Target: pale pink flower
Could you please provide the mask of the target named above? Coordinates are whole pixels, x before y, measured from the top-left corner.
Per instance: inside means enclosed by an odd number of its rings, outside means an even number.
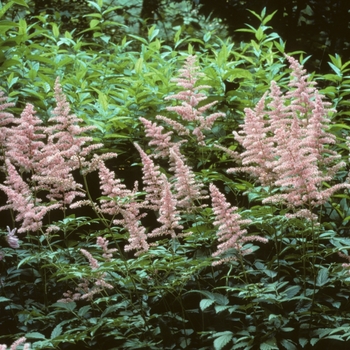
[[[101,212],[114,216],[119,214],[124,206],[127,202],[129,197],[132,196],[132,191],[126,188],[126,187],[119,179],[115,179],[115,174],[107,168],[103,162],[100,162],[99,172],[100,186],[101,191],[103,196],[110,197],[110,199],[100,199],[101,207]]]
[[[188,130],[185,126],[178,122],[167,117],[161,116],[162,115],[157,115],[155,119],[160,120],[164,122],[168,125],[171,126],[172,129],[176,131],[179,136],[186,136],[190,135],[189,128]]]
[[[105,261],[111,261],[111,259],[113,255],[113,253],[117,251],[117,249],[116,248],[112,248],[108,249],[108,245],[109,241],[105,238],[99,236],[97,239],[97,244],[103,249],[103,253],[104,252],[102,256],[107,260]]]
[[[22,337],[17,340],[10,346],[10,350],[17,350],[17,347],[23,344],[26,340],[26,338],[24,337]],[[29,350],[30,349],[30,345],[31,344],[28,343],[24,344],[23,349],[25,349]],[[6,350],[7,348],[7,346],[5,345],[0,345],[0,350]]]
[[[146,136],[151,138],[151,141],[149,143],[150,146],[155,146],[154,157],[156,158],[160,157],[164,158],[169,155],[169,148],[174,144],[171,140],[171,135],[174,133],[172,132],[163,133],[164,128],[161,126],[157,126],[157,124],[147,120],[147,119],[140,117],[139,119],[145,127],[146,131]]]
[[[11,124],[15,124],[17,121],[13,114],[5,111],[8,108],[14,106],[14,104],[12,103],[8,103],[6,102],[8,98],[5,96],[3,91],[0,91],[0,150],[2,150],[6,146],[8,134],[11,130],[10,126]],[[0,160],[4,159],[3,158],[3,154],[0,154]]]
[[[242,171],[247,172],[259,178],[262,185],[269,185],[276,177],[273,171],[274,163],[276,158],[273,139],[268,136],[271,129],[268,125],[266,125],[264,108],[266,95],[264,95],[260,100],[254,110],[248,109],[250,108],[245,109],[245,121],[240,132],[233,132],[235,139],[246,149],[240,155],[243,167],[228,169],[228,173],[238,171]]]
[[[27,104],[21,115],[21,116],[16,125],[10,129],[8,139],[6,145],[6,157],[10,159],[13,164],[20,167],[22,171],[25,171],[33,173],[37,171],[36,167],[40,157],[41,150],[44,146],[44,141],[40,141],[46,137],[43,133],[43,128],[39,125],[43,123],[36,115],[33,105]]]
[[[128,244],[123,247],[126,252],[136,250],[135,256],[138,256],[143,253],[149,251],[149,245],[147,242],[147,238],[146,231],[145,227],[141,225],[140,219],[141,217],[139,211],[139,207],[138,203],[132,201],[129,204],[128,208],[122,211],[123,218],[122,223],[123,227],[129,232]]]
[[[6,237],[7,242],[9,245],[11,247],[15,249],[19,248],[19,240],[17,236],[15,235],[17,230],[17,228],[14,228],[12,231],[7,225],[8,235]]]
[[[217,261],[213,262],[213,265],[217,265],[227,261],[234,260],[236,259],[235,254],[247,254],[251,251],[244,249],[243,244],[246,242],[258,241],[262,243],[267,243],[268,240],[259,236],[251,235],[247,235],[247,230],[240,227],[251,223],[252,220],[242,219],[240,214],[237,213],[238,207],[233,207],[226,201],[225,197],[214,184],[210,184],[210,192],[212,200],[212,206],[215,217],[214,225],[219,227],[216,234],[220,243],[217,248],[217,251],[212,254],[213,258],[224,255],[226,256]]]
[[[182,69],[179,70],[179,77],[172,80],[177,82],[178,86],[183,88],[183,91],[166,97],[165,100],[173,99],[182,101],[180,106],[170,106],[165,109],[175,112],[181,117],[182,122],[187,122],[185,127],[179,127],[180,123],[173,121],[169,121],[169,118],[161,117],[157,117],[166,122],[182,135],[187,134],[184,130],[191,125],[192,133],[196,137],[199,144],[203,146],[205,137],[203,133],[204,130],[210,130],[217,118],[225,116],[225,113],[214,113],[204,117],[204,113],[216,103],[216,101],[207,104],[201,107],[197,108],[198,104],[207,98],[206,94],[199,91],[210,88],[210,86],[204,85],[195,86],[200,77],[204,76],[204,74],[197,71],[201,68],[196,63],[196,56],[188,56]]]
[[[265,199],[263,203],[274,203],[283,204],[294,210],[303,206],[307,206],[308,210],[303,209],[290,215],[297,217],[304,217],[310,220],[315,217],[309,210],[326,202],[333,193],[341,188],[349,188],[349,184],[340,184],[324,189],[324,183],[331,180],[334,176],[345,164],[340,161],[340,157],[336,152],[329,149],[329,145],[335,143],[335,136],[326,131],[330,122],[327,116],[330,112],[329,105],[317,91],[314,83],[309,81],[304,69],[295,59],[288,57],[292,71],[289,85],[290,90],[283,94],[276,82],[272,82],[270,94],[265,94],[254,110],[246,109],[245,123],[239,133],[234,133],[236,139],[245,149],[241,156],[243,166],[229,171],[245,171],[258,178],[262,185],[279,189],[278,193]],[[269,101],[266,106],[265,101]]]
[[[159,210],[159,218],[156,220],[163,225],[162,226],[153,230],[152,232],[147,235],[150,237],[154,237],[166,235],[170,235],[172,238],[176,238],[176,234],[175,230],[179,229],[180,231],[184,227],[179,223],[180,219],[179,212],[176,208],[177,200],[172,196],[170,185],[165,175],[163,173],[162,176],[163,183],[162,190],[162,196],[163,200]]]
[[[99,268],[99,265],[97,261],[89,252],[84,249],[80,249],[81,253],[88,259],[90,266],[92,270],[95,270]]]
[[[145,200],[146,202],[151,204],[153,209],[158,209],[162,199],[161,195],[162,191],[162,181],[160,177],[161,173],[158,166],[156,166],[150,156],[145,153],[138,144],[134,143],[134,145],[140,154],[143,166],[143,178],[142,176],[143,184],[143,189],[146,193]]]
[[[170,159],[172,164],[171,168],[175,175],[172,177],[173,185],[176,191],[175,197],[177,201],[177,206],[188,210],[194,207],[194,202],[198,201],[202,199],[207,198],[204,194],[203,185],[196,182],[195,176],[192,170],[189,166],[185,164],[184,160],[184,156],[180,152],[179,147],[173,146],[170,150]]]
[[[42,227],[42,222],[44,217],[49,211],[60,207],[60,204],[56,204],[40,205],[41,200],[35,197],[35,188],[33,191],[18,173],[14,166],[13,166],[7,158],[6,161],[7,176],[4,184],[0,184],[0,188],[8,196],[7,205],[0,207],[0,210],[12,209],[17,213],[15,219],[18,222],[22,221],[21,227],[18,230],[19,233],[30,231],[34,232],[38,230]]]

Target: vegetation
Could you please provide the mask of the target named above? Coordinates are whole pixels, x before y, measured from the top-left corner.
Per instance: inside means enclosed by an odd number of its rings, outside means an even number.
[[[329,56],[329,73],[321,75],[302,69],[308,59],[302,51],[287,52],[285,41],[269,26],[276,13],[265,10],[248,12],[259,24],[249,24],[237,30],[251,39],[237,43],[225,37],[226,26],[187,10],[188,2],[174,3],[185,14],[178,18],[168,7],[168,21],[151,25],[141,15],[137,26],[125,26],[125,21],[137,18],[133,3],[86,1],[79,26],[71,29],[62,12],[40,8],[40,3],[12,0],[0,9],[1,78],[0,139],[1,152],[0,195],[0,343],[12,344],[11,349],[227,349],[312,349],[334,346],[348,348],[350,336],[349,275],[350,264],[348,171],[349,131],[349,63],[335,52]]]

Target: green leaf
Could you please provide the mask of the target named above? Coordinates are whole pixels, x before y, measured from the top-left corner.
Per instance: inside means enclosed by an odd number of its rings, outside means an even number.
[[[306,338],[299,338],[299,343],[302,347],[303,349],[308,342],[308,339]]]
[[[211,299],[202,299],[200,302],[200,309],[203,311],[212,305],[215,301]]]
[[[81,307],[78,312],[78,315],[82,317],[84,317],[86,314],[87,313],[90,311],[91,307],[90,305],[86,305],[86,306]]]
[[[76,303],[74,302],[64,303],[66,302],[58,302],[51,305],[53,306],[60,307],[58,308],[64,309],[71,312],[76,308]]]
[[[13,0],[13,3],[17,4],[22,6],[29,7],[25,0]]]
[[[262,22],[263,26],[264,25],[270,21],[276,13],[277,11],[277,10],[275,11],[267,16],[267,18],[266,16]],[[263,15],[262,17],[264,17]]]
[[[87,2],[99,12],[101,12],[101,8],[97,2],[88,0]]]
[[[28,339],[46,339],[44,335],[38,332],[33,332],[25,334],[25,337]]]
[[[294,344],[294,343],[289,340],[285,339],[283,339],[282,338],[281,343],[285,349],[290,350],[297,350],[297,348]]]
[[[333,64],[329,62],[328,63],[330,66],[338,76],[342,76],[342,73],[340,69]]]
[[[94,19],[90,21],[90,28],[92,29],[98,26],[100,22],[99,20],[95,19]]]
[[[10,301],[12,300],[4,297],[0,297],[0,302],[3,302]]]
[[[276,340],[274,337],[273,339],[269,339],[269,340],[265,342],[260,345],[260,350],[279,350],[279,349],[276,344]]]
[[[50,338],[52,339],[57,337],[61,335],[62,333],[62,328],[61,324],[59,324],[52,330]]]
[[[329,278],[329,273],[327,268],[323,268],[319,270],[316,282],[317,287],[318,286],[322,286],[326,284],[328,282]]]
[[[214,340],[214,349],[216,350],[220,350],[231,341],[233,337],[232,332],[228,331],[226,332],[220,332],[220,334],[225,333]]]
[[[301,286],[297,285],[290,287],[285,290],[285,294],[286,293],[288,298],[291,298],[298,294],[301,289]]]

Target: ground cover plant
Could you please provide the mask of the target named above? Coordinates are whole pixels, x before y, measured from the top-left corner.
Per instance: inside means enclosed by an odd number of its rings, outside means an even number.
[[[266,25],[272,17],[263,10],[261,14],[251,13],[261,21],[261,26],[240,29],[252,34],[251,42],[238,45],[207,34],[196,40],[183,36],[180,28],[174,38],[173,46],[162,44],[155,26],[148,29],[147,38],[135,35],[103,47],[100,34],[90,43],[81,41],[74,33],[62,33],[52,24],[33,34],[22,19],[18,23],[18,32],[3,30],[5,52],[14,60],[1,69],[3,93],[0,110],[1,180],[0,189],[5,199],[0,208],[1,222],[0,343],[12,344],[11,348],[56,349],[274,349],[325,348],[332,341],[348,347],[350,314],[349,303],[349,205],[348,184],[347,65],[336,55],[330,57],[333,73],[323,76],[308,75],[296,58],[303,62],[301,53],[284,55],[284,42]],[[39,34],[44,38],[40,46],[34,37]],[[103,28],[89,28],[102,34]],[[12,47],[10,38],[20,44]]]

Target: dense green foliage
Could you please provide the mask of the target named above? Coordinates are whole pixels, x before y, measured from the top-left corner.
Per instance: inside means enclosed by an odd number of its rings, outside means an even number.
[[[342,189],[315,212],[319,218],[319,227],[302,218],[286,219],[286,207],[261,202],[267,195],[267,189],[244,173],[227,174],[226,170],[236,164],[217,144],[242,153],[242,148],[232,134],[244,121],[244,109],[255,107],[273,80],[286,92],[290,73],[285,57],[285,42],[269,25],[275,13],[249,12],[260,24],[237,29],[251,38],[246,42],[234,42],[219,35],[220,24],[208,20],[183,22],[165,29],[159,22],[146,29],[146,23],[142,23],[136,32],[124,27],[123,22],[132,9],[122,13],[118,5],[100,0],[89,1],[82,14],[81,28],[72,29],[63,22],[60,12],[32,14],[34,7],[21,0],[13,0],[2,7],[0,14],[0,88],[15,106],[6,109],[18,118],[27,103],[33,104],[44,125],[50,125],[49,119],[55,104],[53,86],[58,76],[73,113],[94,130],[84,133],[103,145],[96,153],[116,152],[119,157],[108,160],[107,164],[131,191],[135,180],[142,182],[140,154],[132,143],[137,142],[148,154],[154,153],[139,117],[159,123],[155,116],[160,115],[175,119],[174,113],[165,108],[178,104],[163,98],[182,90],[173,80],[189,55],[195,55],[202,74],[197,85],[208,85],[205,103],[218,101],[209,111],[225,113],[206,134],[206,145],[199,145],[195,137],[183,137],[187,141],[181,148],[199,183],[208,191],[209,183],[215,183],[244,218],[252,220],[248,232],[269,239],[268,244],[246,243],[253,253],[224,264],[212,266],[217,245],[217,229],[210,199],[195,204],[191,211],[180,213],[184,232],[193,234],[174,239],[163,237],[149,251],[138,256],[123,250],[130,233],[120,225],[113,225],[113,219],[86,207],[50,213],[42,231],[20,233],[20,247],[15,249],[8,247],[6,226],[20,228],[21,222],[14,222],[15,211],[1,211],[0,238],[2,257],[0,264],[0,343],[9,343],[24,335],[33,349],[198,349],[288,349],[325,347],[331,339],[348,347],[350,337],[349,276],[338,253],[346,254],[349,248],[349,194]],[[337,136],[337,143],[331,147],[348,163],[349,76],[350,61],[344,62],[335,51],[329,58],[330,74],[320,75],[311,73],[310,80],[317,81],[320,90],[338,111],[329,114],[332,121],[328,131]],[[73,290],[85,279],[95,283],[103,273],[114,289],[106,288],[90,300],[58,302],[67,290]],[[74,175],[95,202],[101,200],[97,175],[76,171]],[[104,259],[95,239],[100,236],[109,240],[111,248],[117,249],[110,261]],[[93,271],[79,249],[86,249],[99,263],[99,268]],[[140,221],[150,232],[157,224],[157,212]],[[171,179],[172,171],[165,159],[157,159],[161,172]],[[348,172],[343,169],[326,186],[344,182]],[[61,230],[48,236],[43,229],[54,223]],[[305,63],[304,52],[287,52]],[[137,200],[143,202],[145,193],[137,192]],[[2,206],[7,200],[6,194],[1,193]],[[194,127],[190,122],[187,126],[191,132]],[[23,173],[26,182],[30,175]],[[0,181],[6,179],[3,171]],[[165,131],[171,130],[164,124]]]

